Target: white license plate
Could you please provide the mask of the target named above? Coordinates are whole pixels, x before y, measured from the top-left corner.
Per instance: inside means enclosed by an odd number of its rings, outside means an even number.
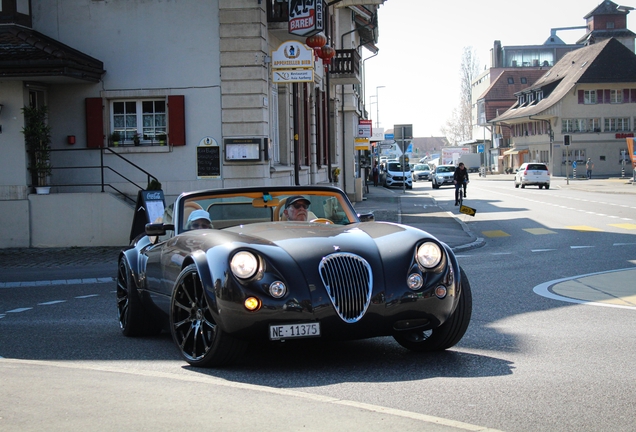
[[[294,338],[315,337],[320,337],[320,322],[313,322],[311,323],[306,323],[283,325],[270,325],[269,331],[270,333],[270,340],[277,340]]]

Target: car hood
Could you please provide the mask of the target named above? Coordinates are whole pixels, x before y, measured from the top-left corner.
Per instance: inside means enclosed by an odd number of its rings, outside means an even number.
[[[345,225],[293,222],[275,222],[272,223],[253,224],[229,228],[222,231],[235,233],[239,239],[254,246],[258,244],[273,244],[283,249],[297,260],[325,255],[338,251],[355,253],[372,259],[386,253],[400,255],[404,253],[413,254],[414,243],[425,237],[430,237],[427,233],[410,227],[397,224],[380,222],[368,222]]]

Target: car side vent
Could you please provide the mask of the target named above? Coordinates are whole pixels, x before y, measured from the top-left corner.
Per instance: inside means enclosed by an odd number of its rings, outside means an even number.
[[[331,300],[339,316],[347,323],[355,323],[363,317],[370,303],[373,281],[371,268],[368,262],[360,256],[349,253],[339,252],[327,256],[322,259],[319,266],[319,273]]]

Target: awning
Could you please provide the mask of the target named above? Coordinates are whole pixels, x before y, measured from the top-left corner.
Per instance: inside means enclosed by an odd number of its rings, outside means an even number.
[[[514,147],[504,152],[503,155],[516,155],[516,154],[528,152],[528,147],[526,146],[520,146],[518,147]]]

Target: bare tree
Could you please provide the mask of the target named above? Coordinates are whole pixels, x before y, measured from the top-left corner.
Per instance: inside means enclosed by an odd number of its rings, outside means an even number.
[[[458,107],[454,109],[446,123],[441,129],[444,134],[452,145],[457,145],[458,143],[472,139],[472,120],[472,95],[471,90],[473,81],[479,73],[479,60],[473,47],[464,47],[460,69],[460,98]]]

